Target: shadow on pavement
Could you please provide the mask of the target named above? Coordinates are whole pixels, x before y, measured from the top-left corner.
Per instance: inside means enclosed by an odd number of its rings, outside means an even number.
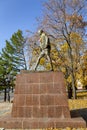
[[[87,108],[85,108],[81,109],[71,110],[70,113],[72,118],[77,117],[82,117],[86,122],[87,124]]]

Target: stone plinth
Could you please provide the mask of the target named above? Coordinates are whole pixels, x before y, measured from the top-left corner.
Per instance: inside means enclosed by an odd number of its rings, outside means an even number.
[[[77,118],[71,119],[70,114],[69,108],[68,106],[68,102],[66,94],[66,89],[64,83],[64,78],[62,73],[60,72],[29,72],[25,71],[18,75],[17,74],[16,82],[14,98],[12,110],[11,117],[6,118],[2,118],[2,119],[0,122],[0,127],[9,128],[17,128],[28,129],[47,128],[54,127],[52,128],[65,127],[86,127],[86,125],[85,121],[81,118]]]
[[[46,72],[42,73],[40,72],[38,73],[28,73],[17,75],[16,85],[15,92],[13,107],[12,112],[12,117],[18,117],[35,118],[44,118],[42,117],[49,118],[70,118],[70,114],[68,106],[67,98],[66,93],[66,89],[64,85],[64,81],[62,73],[54,72]]]

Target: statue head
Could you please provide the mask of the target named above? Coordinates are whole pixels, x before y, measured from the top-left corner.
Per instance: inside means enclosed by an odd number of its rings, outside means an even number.
[[[44,32],[41,28],[39,31],[38,29],[38,34],[40,35]]]

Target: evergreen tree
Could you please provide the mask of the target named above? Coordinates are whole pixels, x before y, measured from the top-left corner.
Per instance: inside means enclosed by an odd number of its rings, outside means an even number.
[[[6,91],[7,87],[9,90],[11,86],[12,88],[14,85],[14,80],[17,73],[22,69],[27,69],[27,67],[25,59],[24,50],[25,40],[22,34],[22,31],[20,30],[18,30],[17,33],[14,33],[11,38],[10,41],[6,41],[6,47],[2,49],[2,52],[0,56],[0,87],[2,90],[3,88],[5,93],[4,96],[4,101],[6,101]]]
[[[27,68],[24,52],[25,40],[22,34],[22,31],[20,30],[18,30],[17,33],[14,33],[11,38],[10,41],[6,41],[6,47],[2,50],[3,54],[2,52],[2,57],[7,59],[7,61],[8,59],[11,64],[12,62],[12,66],[15,67],[13,68],[20,71],[22,69],[27,69]]]

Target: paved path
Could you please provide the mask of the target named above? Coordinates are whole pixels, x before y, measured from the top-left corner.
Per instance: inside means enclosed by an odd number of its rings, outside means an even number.
[[[12,104],[12,103],[7,102],[3,102],[1,103],[0,104],[0,119],[2,116],[6,116],[5,115],[10,113],[11,112]]]

